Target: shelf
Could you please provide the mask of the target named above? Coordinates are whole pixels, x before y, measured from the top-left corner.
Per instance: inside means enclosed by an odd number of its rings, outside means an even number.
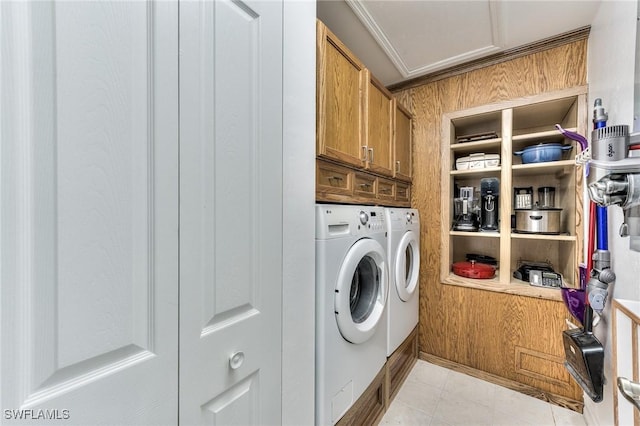
[[[452,170],[450,173],[452,176],[465,175],[486,174],[495,173],[500,173],[501,169],[500,165],[497,167],[493,167],[477,169],[465,170]]]
[[[454,285],[464,287],[496,292],[537,298],[558,301],[562,301],[561,291],[559,289],[538,287],[530,285],[521,281],[513,279],[509,284],[500,284],[499,271],[493,279],[473,279],[458,276],[452,273],[443,280],[443,284]]]
[[[513,121],[512,126],[514,130],[514,134],[528,133],[527,129],[546,127],[550,129],[554,128],[553,125],[557,123],[562,125],[566,128],[571,127],[575,127],[577,123],[575,112],[577,102],[575,96],[570,96],[563,98],[548,99],[549,101],[532,103],[514,108],[513,113]],[[570,112],[574,112],[573,116],[569,118]]]
[[[543,131],[539,132],[529,133],[517,135],[512,136],[512,141],[516,142],[517,141],[530,141],[535,140],[553,138],[562,139],[565,137],[557,129],[555,130]],[[573,128],[564,129],[573,132],[577,132],[577,128],[573,127]]]
[[[557,175],[565,175],[575,171],[576,165],[574,159],[570,159],[568,160],[564,160],[540,163],[522,164],[517,164],[512,166],[512,172],[514,176],[528,176],[553,173]]]
[[[441,222],[445,227],[441,232],[442,261],[440,265],[440,281],[446,284],[549,300],[561,301],[561,293],[558,289],[533,286],[514,278],[512,273],[522,258],[537,261],[548,261],[558,273],[562,274],[567,285],[578,280],[578,266],[584,252],[581,217],[583,188],[582,170],[575,162],[575,154],[580,151],[578,145],[556,129],[555,124],[559,124],[570,132],[586,134],[586,87],[580,87],[497,104],[443,114],[441,188],[442,203]],[[481,191],[482,178],[499,178],[500,194],[498,210],[500,230],[492,232],[473,232],[455,231],[445,225],[454,222],[453,210],[456,187],[471,186]],[[514,188],[554,186],[556,206],[561,207],[560,226],[565,233],[557,235],[517,233],[510,225],[514,212],[512,195]],[[469,253],[478,253],[496,258],[503,271],[503,275],[487,280],[475,280],[456,276],[451,271],[451,263],[464,258]],[[522,158],[512,153],[540,143],[558,143],[573,148],[568,152],[564,151],[559,161],[522,164]],[[501,163],[498,167],[466,170],[456,170],[456,160],[473,153],[499,154]],[[456,136],[493,131],[499,136],[486,140],[458,143]]]
[[[474,237],[497,238],[501,237],[499,232],[485,231],[479,231],[475,232],[469,231],[450,231],[449,235],[453,236]]]
[[[518,239],[540,240],[555,241],[560,241],[573,242],[577,241],[577,237],[574,235],[558,235],[538,234],[516,233],[511,233],[511,238]]]
[[[473,142],[455,143],[450,146],[451,151],[467,153],[466,152],[472,153],[473,152],[481,152],[482,149],[487,148],[495,148],[500,149],[502,138],[494,138],[485,140]]]

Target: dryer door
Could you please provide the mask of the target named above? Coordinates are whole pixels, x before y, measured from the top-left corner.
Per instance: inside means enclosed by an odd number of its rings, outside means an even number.
[[[372,239],[361,239],[354,244],[347,253],[339,272],[335,294],[335,313],[338,327],[343,337],[348,341],[355,344],[363,343],[373,336],[377,325],[380,321],[384,310],[387,294],[387,269],[385,253],[383,247],[376,241]]]
[[[415,293],[418,286],[418,280],[420,260],[420,251],[417,234],[412,231],[408,231],[403,236],[397,250],[395,262],[395,278],[396,288],[398,295],[401,300],[406,302],[410,300],[413,294]]]

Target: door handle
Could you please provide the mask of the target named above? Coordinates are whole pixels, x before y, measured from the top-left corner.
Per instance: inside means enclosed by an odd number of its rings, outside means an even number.
[[[617,382],[618,388],[624,397],[635,406],[636,409],[640,410],[640,384],[631,381],[623,377],[618,377]]]
[[[240,351],[237,351],[230,356],[229,361],[229,365],[231,369],[235,370],[242,366],[243,363],[245,358],[244,352]]]

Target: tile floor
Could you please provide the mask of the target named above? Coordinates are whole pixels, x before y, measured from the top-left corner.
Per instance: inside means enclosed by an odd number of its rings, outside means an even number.
[[[537,426],[558,425],[567,426],[586,425],[582,415],[575,412],[473,377],[419,360],[406,380],[379,425],[462,426],[480,426],[484,425],[499,426],[521,426],[533,425]]]

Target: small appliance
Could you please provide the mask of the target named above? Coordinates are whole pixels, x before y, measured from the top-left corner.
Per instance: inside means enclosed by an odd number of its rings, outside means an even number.
[[[499,180],[496,178],[484,178],[480,180],[481,194],[481,230],[496,231],[498,230],[498,208],[499,186]]]
[[[469,231],[474,232],[479,230],[479,226],[477,201],[474,197],[474,187],[461,187],[459,190],[459,198],[454,199],[454,219],[453,230],[458,231]]]
[[[555,187],[549,186],[538,187],[538,199],[539,207],[544,208],[555,208]]]
[[[533,205],[533,187],[514,187],[514,209],[530,209]]]

